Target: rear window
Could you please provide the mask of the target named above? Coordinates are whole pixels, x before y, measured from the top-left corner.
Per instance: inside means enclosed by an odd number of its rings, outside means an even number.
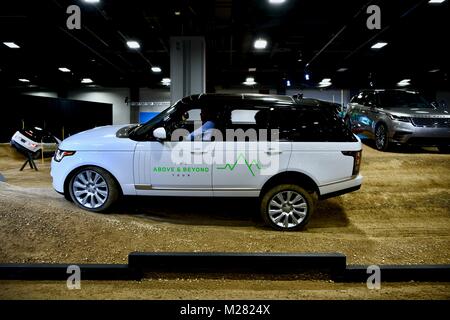
[[[273,110],[269,112],[269,124],[272,129],[279,129],[280,140],[306,142],[325,141],[336,142],[355,141],[354,137],[345,126],[342,120],[331,110],[304,109],[296,110]]]

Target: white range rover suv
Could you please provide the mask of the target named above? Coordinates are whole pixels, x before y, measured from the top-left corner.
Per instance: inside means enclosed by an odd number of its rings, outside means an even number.
[[[316,201],[354,191],[360,188],[362,181],[359,171],[362,147],[361,142],[346,126],[327,102],[283,96],[248,94],[202,94],[185,97],[143,125],[113,126],[99,127],[73,135],[62,142],[52,161],[51,172],[54,189],[83,209],[97,212],[106,211],[121,195],[156,196],[243,197],[259,197],[261,215],[266,224],[277,230],[297,230],[304,227],[313,213]]]

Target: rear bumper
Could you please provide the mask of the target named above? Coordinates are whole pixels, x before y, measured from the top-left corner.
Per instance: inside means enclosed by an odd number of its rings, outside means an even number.
[[[360,189],[363,179],[362,175],[359,175],[354,178],[347,180],[333,183],[325,185],[319,187],[320,194],[319,199],[325,199],[341,195],[347,193],[355,191]]]

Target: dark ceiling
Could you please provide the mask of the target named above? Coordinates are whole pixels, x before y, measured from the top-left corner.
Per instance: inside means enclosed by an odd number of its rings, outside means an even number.
[[[437,6],[429,4],[427,0],[391,0],[379,1],[357,0],[334,1],[314,0],[309,1],[291,0],[276,6],[269,4],[267,0],[216,0],[114,1],[102,0],[94,5],[80,0],[4,1],[0,6],[0,88],[16,88],[22,86],[34,86],[62,91],[81,87],[80,78],[92,78],[95,85],[106,87],[159,87],[162,77],[169,77],[169,36],[205,35],[207,46],[207,86],[210,91],[214,86],[231,87],[241,86],[246,77],[254,77],[260,88],[276,88],[282,86],[288,78],[294,88],[315,87],[322,78],[331,78],[335,88],[363,88],[372,85],[379,87],[394,87],[401,79],[410,79],[414,87],[432,89],[449,89],[449,0]],[[366,9],[371,3],[381,7],[381,30],[369,30],[366,26]],[[81,30],[68,30],[66,26],[67,7],[73,3],[81,7]],[[267,50],[258,51],[253,48],[253,41],[261,36],[268,40]],[[127,47],[126,40],[139,40],[141,48],[133,51]],[[20,49],[10,49],[1,43],[10,40],[20,45]],[[370,46],[379,41],[387,42],[388,46],[374,51]],[[157,75],[151,71],[151,66],[160,66],[163,72]],[[72,73],[62,73],[58,67],[68,67]],[[29,79],[31,83],[20,83],[19,78]],[[310,81],[305,80],[305,71],[311,75]],[[248,68],[256,68],[256,72],[249,72]],[[341,68],[348,68],[343,72],[337,72]]]

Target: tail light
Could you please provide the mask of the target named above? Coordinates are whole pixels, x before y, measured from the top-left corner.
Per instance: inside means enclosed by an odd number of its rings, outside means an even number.
[[[354,176],[359,174],[361,161],[362,154],[362,150],[358,150],[360,151],[342,151],[342,155],[343,154],[347,156],[352,156],[354,160],[353,164],[353,168],[352,175]]]

